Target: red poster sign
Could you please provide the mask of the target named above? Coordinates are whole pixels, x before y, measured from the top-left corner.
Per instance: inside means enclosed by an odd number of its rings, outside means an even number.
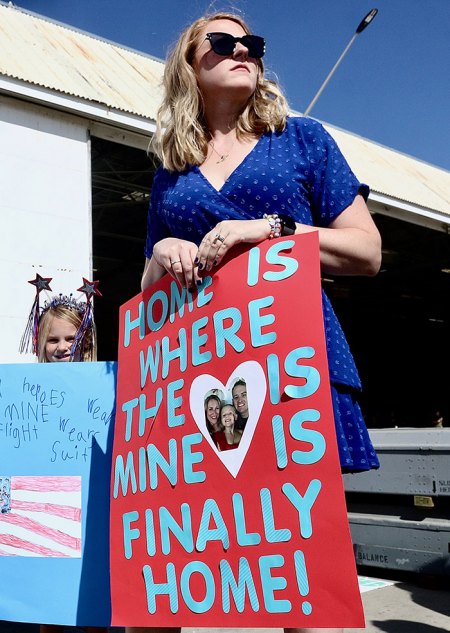
[[[214,271],[194,294],[184,291],[168,276],[121,308],[117,412],[112,475],[111,546],[113,625],[263,627],[364,627],[364,623],[349,532],[335,437],[323,327],[317,233],[270,241],[246,250]],[[212,401],[217,411],[204,411]]]

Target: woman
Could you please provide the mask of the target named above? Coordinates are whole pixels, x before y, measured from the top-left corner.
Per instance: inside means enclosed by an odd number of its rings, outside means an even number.
[[[206,398],[204,403],[205,413],[206,426],[212,437],[216,432],[223,430],[220,420],[221,401],[219,397],[213,394],[208,395]]]
[[[263,66],[264,40],[251,34],[241,17],[220,13],[198,20],[182,33],[166,64],[164,79],[165,97],[158,115],[156,148],[163,164],[154,178],[149,215],[145,266],[141,284],[144,289],[168,273],[184,287],[195,288],[204,272],[212,269],[237,244],[258,242],[283,235],[318,231],[322,272],[338,275],[375,275],[381,263],[381,240],[365,202],[369,189],[358,182],[333,140],[317,122],[304,118],[287,117],[287,102],[275,83],[265,79]],[[328,357],[341,465],[344,471],[361,471],[380,466],[354,396],[362,386],[348,346],[328,299],[323,295],[323,306]]]
[[[220,419],[223,430],[215,434],[214,437],[217,447],[221,451],[231,450],[237,448],[240,442],[242,435],[242,431],[235,429],[235,426],[238,415],[234,406],[230,404],[224,404],[220,411]]]

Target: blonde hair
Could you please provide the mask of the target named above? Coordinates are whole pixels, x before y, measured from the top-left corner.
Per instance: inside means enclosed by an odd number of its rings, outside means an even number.
[[[223,403],[220,409],[220,419],[222,419],[222,413],[226,407],[230,408],[232,411],[234,415],[235,420],[237,419],[238,415],[237,409],[236,408],[233,404],[229,403]]]
[[[211,394],[206,397],[204,401],[205,419],[207,428],[210,433],[212,433],[213,429],[211,424],[208,419],[207,415],[207,411],[208,407],[210,401],[213,400],[217,401],[219,410],[219,414],[218,425],[222,428],[223,428],[221,424],[220,417],[220,412],[222,405],[222,401],[218,395],[214,394]]]
[[[250,29],[242,18],[231,13],[219,12],[211,15],[203,16],[183,31],[167,59],[163,78],[164,98],[157,115],[157,128],[152,147],[162,162],[163,166],[170,171],[183,171],[189,165],[200,165],[205,160],[210,136],[204,120],[203,100],[192,64],[195,52],[200,44],[200,32],[211,21],[222,19],[233,21],[241,26],[246,33],[250,35]],[[288,110],[287,102],[276,82],[265,78],[263,61],[257,60],[258,72],[256,89],[236,121],[236,135],[240,139],[254,135],[258,136],[266,132],[282,131],[285,127]]]
[[[47,309],[41,316],[39,322],[38,347],[38,362],[49,362],[46,355],[46,346],[52,323],[55,317],[66,321],[72,325],[78,330],[82,320],[83,314],[77,310],[63,305],[57,305]],[[97,357],[95,324],[91,330],[87,330],[83,338],[81,349],[80,361],[96,361]]]

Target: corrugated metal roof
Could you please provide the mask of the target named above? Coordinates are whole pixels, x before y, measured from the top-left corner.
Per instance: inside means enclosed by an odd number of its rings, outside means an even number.
[[[161,97],[160,86],[164,65],[161,61],[68,27],[28,13],[16,7],[0,4],[0,73],[9,77],[102,104],[112,108],[154,119]]]
[[[335,139],[360,180],[369,184],[372,191],[387,195],[393,198],[429,209],[439,211],[450,216],[450,172],[436,167],[334,127],[325,125]]]
[[[14,7],[0,3],[0,74],[12,78],[100,104],[154,121],[161,96],[160,85],[164,67],[163,62],[148,56]],[[338,144],[360,180],[368,183],[374,191],[396,200],[406,202],[450,216],[450,172],[422,162],[330,125],[326,126]]]

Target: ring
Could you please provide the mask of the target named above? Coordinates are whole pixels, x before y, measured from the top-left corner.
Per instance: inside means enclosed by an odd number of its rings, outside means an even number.
[[[172,266],[177,263],[181,263],[181,260],[176,260],[178,261],[171,261],[170,264]]]
[[[216,234],[214,240],[214,241],[218,240],[222,242],[223,244],[225,240],[225,239],[226,238],[220,235],[221,234]]]

